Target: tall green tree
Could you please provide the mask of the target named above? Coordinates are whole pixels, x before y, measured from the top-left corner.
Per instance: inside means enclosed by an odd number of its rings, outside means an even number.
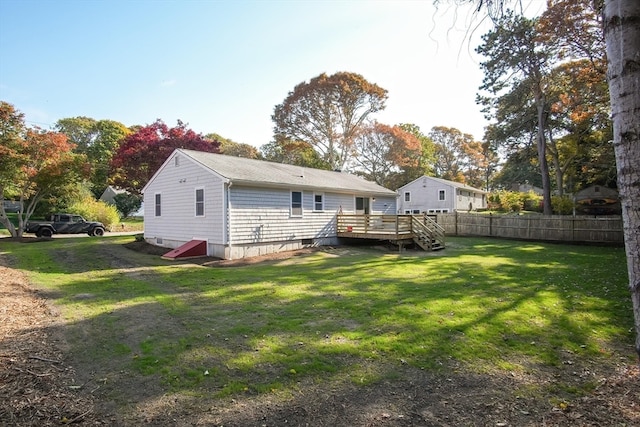
[[[543,189],[543,214],[552,215],[551,198],[551,186],[547,156],[547,134],[548,78],[550,71],[551,49],[541,43],[536,26],[538,21],[507,13],[496,21],[496,27],[483,36],[483,44],[476,49],[478,53],[484,55],[486,59],[480,64],[485,74],[481,90],[488,92],[497,98],[511,88],[518,87],[522,93],[528,95],[526,99],[532,99],[536,112],[536,144]]]
[[[301,141],[311,145],[333,169],[342,169],[349,159],[356,134],[370,115],[384,109],[387,96],[386,90],[368,81],[358,74],[346,72],[339,72],[329,76],[323,73],[307,82],[300,83],[288,95],[282,104],[276,105],[273,116],[275,141]]]
[[[109,184],[110,173],[109,166],[112,158],[121,142],[131,131],[121,123],[111,120],[97,120],[82,116],[77,117],[60,119],[56,124],[55,129],[67,135],[68,139],[76,146],[75,151],[85,155],[91,168],[91,174],[89,179],[91,191],[96,198],[100,196]]]
[[[625,249],[628,263],[629,287],[632,299],[636,333],[636,353],[640,359],[640,258],[638,254],[640,250],[640,113],[640,66],[638,66],[638,54],[640,47],[640,2],[636,0],[597,0],[593,3],[598,7],[602,17],[602,24],[607,56],[607,77],[610,95],[613,126],[613,143],[616,157],[618,190],[622,201],[622,214],[624,227]],[[499,18],[505,4],[514,3],[507,0],[463,0],[478,5],[478,10],[484,11],[494,18]]]

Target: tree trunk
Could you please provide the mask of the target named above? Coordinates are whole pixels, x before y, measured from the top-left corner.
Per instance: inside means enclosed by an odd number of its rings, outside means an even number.
[[[550,152],[555,174],[556,187],[557,195],[562,196],[564,195],[564,176],[566,167],[563,168],[560,159],[560,155],[556,144],[551,131],[549,131],[548,141],[549,141],[548,147],[548,151]]]
[[[629,287],[632,299],[636,333],[635,349],[640,359],[640,0],[606,0],[603,15],[604,33],[608,59],[608,70],[607,75],[610,94],[614,136],[614,145],[617,168],[618,187],[621,201],[625,243],[629,280]]]
[[[538,118],[537,143],[537,150],[540,170],[542,178],[543,198],[543,215],[552,215],[551,197],[549,169],[546,154],[546,142],[545,133],[546,129],[544,108],[545,104],[545,100],[543,94],[537,94],[536,97],[537,112]]]

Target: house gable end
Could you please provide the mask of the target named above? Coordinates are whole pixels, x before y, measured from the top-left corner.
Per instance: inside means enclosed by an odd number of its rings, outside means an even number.
[[[160,174],[168,167],[172,167],[175,163],[176,156],[181,156],[178,158],[186,160],[196,165],[216,177],[225,182],[228,182],[228,179],[190,156],[186,153],[179,149],[175,149],[172,153],[167,159],[155,173],[143,188],[142,193],[146,192],[145,191]]]

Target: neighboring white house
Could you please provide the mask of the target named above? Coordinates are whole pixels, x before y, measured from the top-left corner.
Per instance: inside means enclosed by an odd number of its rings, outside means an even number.
[[[396,214],[396,193],[362,178],[346,173],[314,169],[290,165],[189,150],[176,149],[143,188],[145,212],[145,240],[153,244],[169,248],[176,248],[192,240],[203,240],[207,242],[207,255],[227,259],[239,258],[315,246],[337,244],[336,217],[337,213],[375,213]]]
[[[452,213],[456,211],[467,211],[487,208],[486,192],[463,184],[434,177],[423,176],[403,186],[398,189],[398,214],[412,214],[425,213],[429,214],[444,213]]]
[[[103,201],[112,205],[115,205],[115,196],[119,194],[124,194],[129,193],[123,189],[119,189],[112,186],[108,186],[104,191],[100,197],[99,200]],[[129,214],[130,217],[142,217],[144,212],[144,207],[142,203],[140,207],[136,212]]]

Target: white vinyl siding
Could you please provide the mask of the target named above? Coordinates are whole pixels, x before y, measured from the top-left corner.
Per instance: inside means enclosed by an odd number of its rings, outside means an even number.
[[[313,208],[313,193],[299,192],[302,197],[300,210],[301,216],[291,216],[292,202],[291,191],[274,189],[232,186],[230,192],[231,218],[230,229],[234,245],[307,239],[316,239],[335,235],[335,215],[340,206],[330,208],[329,195],[325,196],[325,211],[312,214]]]
[[[314,192],[302,192],[302,216],[294,217],[290,216],[291,202],[291,192],[283,189],[274,189],[251,187],[244,187],[233,185],[230,191],[231,218],[230,229],[234,245],[253,244],[264,242],[290,241],[304,239],[321,239],[335,236],[335,220],[337,212],[353,213],[354,195],[323,192],[324,211],[314,211],[315,203]],[[388,213],[395,213],[395,197],[377,197],[376,206],[379,202],[382,209],[389,209]],[[375,213],[383,213],[382,210]]]
[[[182,156],[179,163],[179,167],[175,167],[175,159],[171,158],[169,162],[155,177],[145,190],[145,205],[152,209],[151,215],[145,215],[145,239],[161,239],[165,242],[187,242],[195,237],[205,238],[211,243],[226,243],[226,234],[225,229],[227,221],[225,215],[224,182],[209,170],[197,164]],[[204,193],[204,202],[203,207],[205,216],[195,216],[195,199],[196,189],[202,189]],[[161,194],[161,216],[155,216],[155,194]]]
[[[414,212],[418,211],[428,213],[449,213],[458,210],[468,210],[471,203],[472,209],[477,209],[486,207],[486,199],[482,190],[472,188],[463,184],[456,183],[437,178],[424,176],[413,181],[398,189],[398,212]],[[410,201],[406,201],[404,195],[411,192]]]
[[[159,217],[161,216],[162,207],[161,200],[162,202],[162,197],[160,193],[156,193],[154,196],[154,203],[155,211],[154,216]]]
[[[145,220],[145,240],[173,249],[193,239],[207,240],[209,255],[224,257],[250,256],[319,244],[337,244],[335,224],[337,213],[354,213],[354,197],[368,197],[372,202],[372,213],[395,213],[397,200],[394,194],[375,196],[366,194],[334,193],[325,188],[268,187],[264,184],[251,185],[238,182],[230,183],[215,171],[179,152],[180,158],[177,165],[174,157],[169,158],[144,189],[146,211]],[[155,216],[155,194],[161,195],[161,216]],[[301,195],[294,198],[294,208],[300,216],[292,216],[292,192]]]
[[[196,188],[195,191],[195,215],[196,217],[200,217],[205,216],[205,197],[204,188]]]

